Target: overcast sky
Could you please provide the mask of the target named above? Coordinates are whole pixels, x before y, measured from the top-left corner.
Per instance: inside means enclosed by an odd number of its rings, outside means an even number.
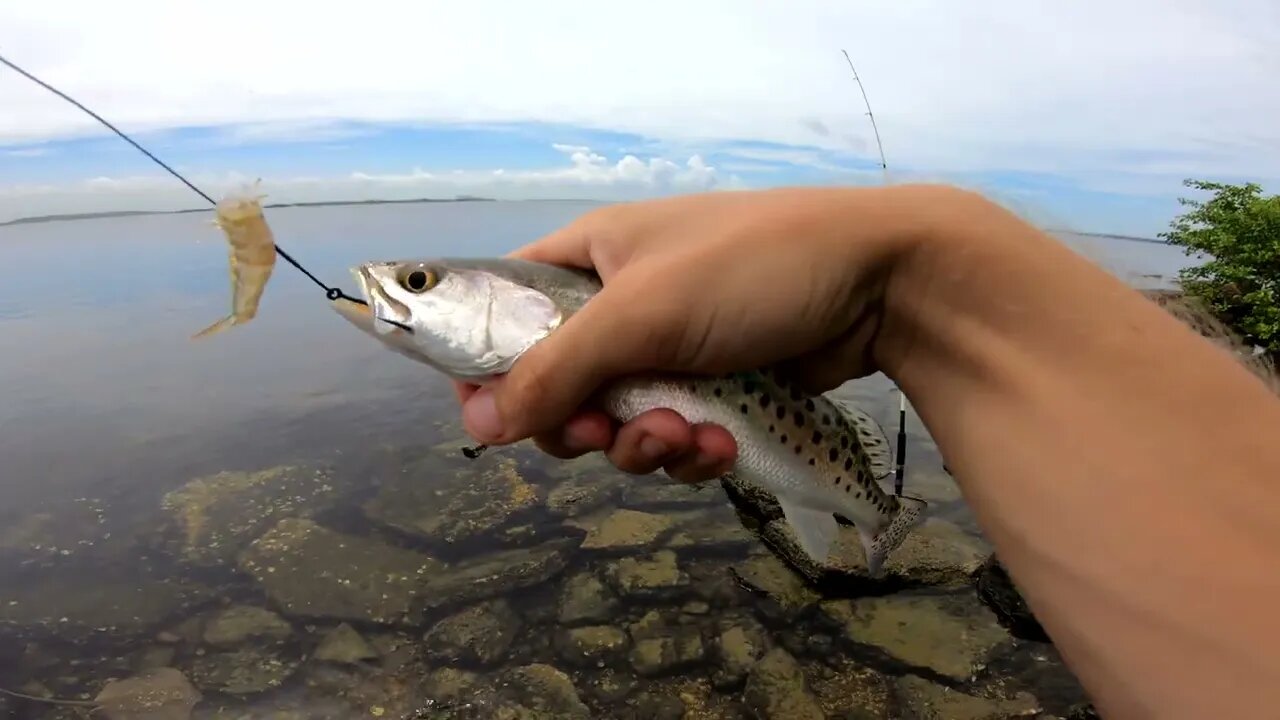
[[[237,178],[260,177],[274,200],[476,194],[504,197],[592,197],[618,199],[692,190],[811,183],[879,183],[874,138],[840,48],[848,49],[866,86],[880,127],[893,180],[943,180],[985,190],[1046,226],[1152,235],[1168,226],[1184,177],[1260,182],[1274,193],[1280,180],[1280,4],[1272,0],[990,0],[982,2],[899,0],[865,3],[831,0],[591,2],[240,2],[196,3],[56,1],[0,4],[0,53],[85,102],[215,193]],[[0,220],[50,212],[199,206],[189,191],[69,105],[0,65]]]

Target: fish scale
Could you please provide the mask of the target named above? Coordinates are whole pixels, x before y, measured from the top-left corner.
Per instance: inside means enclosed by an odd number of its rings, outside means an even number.
[[[836,513],[852,522],[861,539],[869,574],[879,575],[887,556],[924,520],[925,501],[886,493],[878,482],[890,469],[888,440],[867,413],[823,395],[811,395],[768,368],[709,377],[646,374],[612,381],[599,392],[605,412],[623,423],[653,409],[672,409],[691,423],[714,423],[731,432],[739,449],[732,472],[774,495],[802,550],[819,562],[825,561],[838,532]],[[438,369],[455,379],[483,383],[509,369],[523,353],[562,324],[602,288],[599,278],[592,273],[508,258],[408,260],[365,263],[352,269],[368,305],[338,299],[332,306],[345,318],[398,353]]]

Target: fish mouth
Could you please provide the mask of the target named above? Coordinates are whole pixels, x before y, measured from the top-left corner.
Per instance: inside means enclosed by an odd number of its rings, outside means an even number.
[[[374,331],[379,334],[403,332],[413,333],[408,323],[411,319],[411,314],[408,308],[387,294],[376,278],[370,264],[366,263],[350,269],[361,295],[369,309]]]

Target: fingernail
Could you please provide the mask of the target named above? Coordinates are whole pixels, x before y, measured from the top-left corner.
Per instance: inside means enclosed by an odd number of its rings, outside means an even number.
[[[671,450],[670,446],[664,441],[659,438],[650,435],[644,437],[641,441],[639,446],[642,453],[649,458],[656,460],[664,458]]]
[[[491,391],[483,389],[476,392],[463,406],[463,423],[468,433],[481,442],[491,442],[501,438],[503,431],[502,423],[496,405],[496,401]]]

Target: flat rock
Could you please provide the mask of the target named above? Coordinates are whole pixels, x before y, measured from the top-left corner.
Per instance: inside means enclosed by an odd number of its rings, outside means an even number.
[[[291,518],[282,521],[248,547],[240,559],[240,567],[260,583],[274,603],[290,615],[309,618],[327,618],[386,624],[417,624],[421,619],[414,602],[424,593],[426,582],[445,570],[445,564],[424,554],[395,547],[372,539],[335,532],[308,520]]]
[[[557,644],[560,657],[572,664],[583,666],[602,666],[625,655],[631,644],[628,634],[620,628],[606,625],[572,628],[562,631],[557,635]]]
[[[768,651],[771,645],[763,628],[753,621],[747,623],[745,619],[740,623],[735,623],[724,629],[719,635],[716,642],[716,654],[719,665],[712,679],[715,686],[719,689],[726,689],[739,686],[744,680],[756,661]]]
[[[772,551],[798,571],[814,582],[836,582],[855,579],[875,581],[900,580],[915,584],[958,587],[969,584],[973,573],[978,569],[989,551],[985,543],[968,535],[952,522],[930,518],[926,523],[915,529],[889,557],[884,567],[884,577],[872,580],[867,574],[864,553],[856,528],[840,524],[837,538],[826,561],[818,563],[800,548],[790,525],[784,520],[774,520],[765,526],[761,536]]]
[[[896,595],[884,597],[869,597],[856,600],[833,600],[822,603],[822,614],[842,628],[844,636],[854,642],[879,647],[893,657],[907,664],[928,668],[960,681],[969,679],[993,649],[1010,638],[1008,633],[1000,626],[991,612],[970,596],[959,597],[909,596]]]
[[[185,720],[190,717],[193,707],[202,699],[202,695],[179,670],[171,667],[158,667],[127,678],[108,682],[94,699],[103,715],[110,720]]]
[[[608,565],[605,570],[605,576],[616,591],[622,596],[645,599],[668,598],[676,596],[689,585],[689,576],[680,569],[676,554],[669,550],[660,550],[648,556],[639,558],[629,557],[619,559]]]
[[[700,505],[711,503],[723,503],[723,495],[717,492],[711,492],[709,486],[691,484],[674,481],[663,482],[660,476],[655,476],[635,479],[623,488],[622,503],[625,507],[644,509],[675,509],[683,506]]]
[[[198,655],[192,660],[191,673],[194,683],[203,690],[219,692],[234,695],[246,695],[264,692],[279,688],[291,677],[301,663],[299,659],[287,654],[279,647],[267,648],[249,646],[233,650]]]
[[[63,640],[77,640],[107,636],[131,637],[152,634],[158,626],[213,599],[213,592],[206,586],[180,580],[117,575],[109,579],[96,578],[90,581],[83,574],[66,570],[43,576],[39,582],[10,583],[0,589],[0,627],[20,637],[41,637],[53,634]]]
[[[320,661],[355,665],[364,661],[376,659],[380,656],[375,649],[353,628],[348,623],[342,623],[326,634],[314,652],[313,657]]]
[[[629,654],[630,663],[638,675],[649,677],[676,672],[700,663],[705,658],[706,650],[700,633],[695,627],[682,626],[632,633],[634,643]]]
[[[441,543],[455,543],[493,532],[522,512],[539,504],[538,489],[521,477],[516,459],[497,455],[488,455],[477,461],[483,466],[468,465],[443,477],[423,478],[414,466],[385,482],[374,497],[364,504],[364,513],[372,520],[406,533]]]
[[[424,644],[428,657],[439,662],[453,662],[458,661],[485,666],[493,665],[504,658],[522,627],[522,621],[505,599],[484,602],[464,609],[439,621],[424,637]]]
[[[618,599],[611,590],[594,575],[590,573],[581,573],[569,579],[564,585],[561,592],[558,609],[558,619],[560,624],[566,626],[601,623],[611,619],[619,609]]]
[[[800,666],[793,657],[782,648],[774,648],[761,658],[751,669],[743,693],[743,702],[754,712],[755,716],[764,720],[825,720],[826,716],[815,697],[809,689]]]
[[[848,658],[842,658],[836,653],[828,652],[821,655],[825,662],[808,666],[811,671],[806,675],[810,689],[817,698],[822,709],[830,717],[846,720],[877,720],[897,717],[891,712],[891,689],[885,675]]]
[[[203,641],[209,645],[226,648],[246,643],[253,640],[278,641],[289,638],[293,631],[292,626],[277,614],[263,608],[247,605],[234,605],[216,613],[204,624]]]
[[[38,563],[44,566],[80,555],[110,541],[112,533],[106,519],[105,505],[99,499],[81,498],[64,504],[50,512],[25,512],[0,522],[0,565],[14,566]]]
[[[577,517],[604,507],[617,498],[622,486],[620,480],[583,477],[574,477],[560,483],[549,492],[545,503],[548,511],[555,516],[564,517]]]
[[[492,692],[483,694],[472,703],[486,711],[483,716],[515,720],[588,720],[591,716],[589,708],[583,703],[571,678],[564,672],[550,665],[536,663],[510,669],[498,675]]]
[[[712,551],[717,552],[738,551],[755,545],[759,542],[755,535],[746,528],[730,508],[717,507],[706,511],[683,512],[674,516],[676,523],[675,529],[666,542],[666,547],[682,551],[691,550],[698,552]]]
[[[424,679],[422,685],[423,692],[432,705],[457,703],[473,696],[475,688],[481,683],[479,675],[470,671],[449,667],[444,667],[430,672]]]
[[[159,542],[163,549],[189,564],[206,567],[233,563],[241,551],[258,536],[284,518],[309,517],[331,507],[341,498],[328,470],[295,466],[280,466],[250,472],[228,471],[194,479],[163,497],[160,505],[168,517],[160,532]]]
[[[588,529],[587,535],[580,546],[584,549],[593,550],[623,550],[653,545],[672,527],[673,521],[669,516],[624,509],[618,509],[605,516],[596,524]]]
[[[1027,693],[1020,693],[1012,699],[994,699],[970,695],[923,679],[913,675],[908,675],[897,680],[898,695],[918,720],[1007,720],[1011,718],[1035,716],[1040,712],[1039,704],[1034,697]]]
[[[418,606],[425,610],[434,610],[456,605],[461,605],[500,595],[506,595],[521,589],[548,582],[560,574],[567,564],[573,540],[560,540],[529,548],[519,548],[478,556],[436,572],[429,577],[423,593],[417,598]]]
[[[792,619],[806,612],[819,601],[820,595],[806,584],[803,579],[774,556],[761,554],[753,556],[732,566],[733,572],[740,582],[763,597],[765,601],[763,609],[769,616],[782,619]]]

